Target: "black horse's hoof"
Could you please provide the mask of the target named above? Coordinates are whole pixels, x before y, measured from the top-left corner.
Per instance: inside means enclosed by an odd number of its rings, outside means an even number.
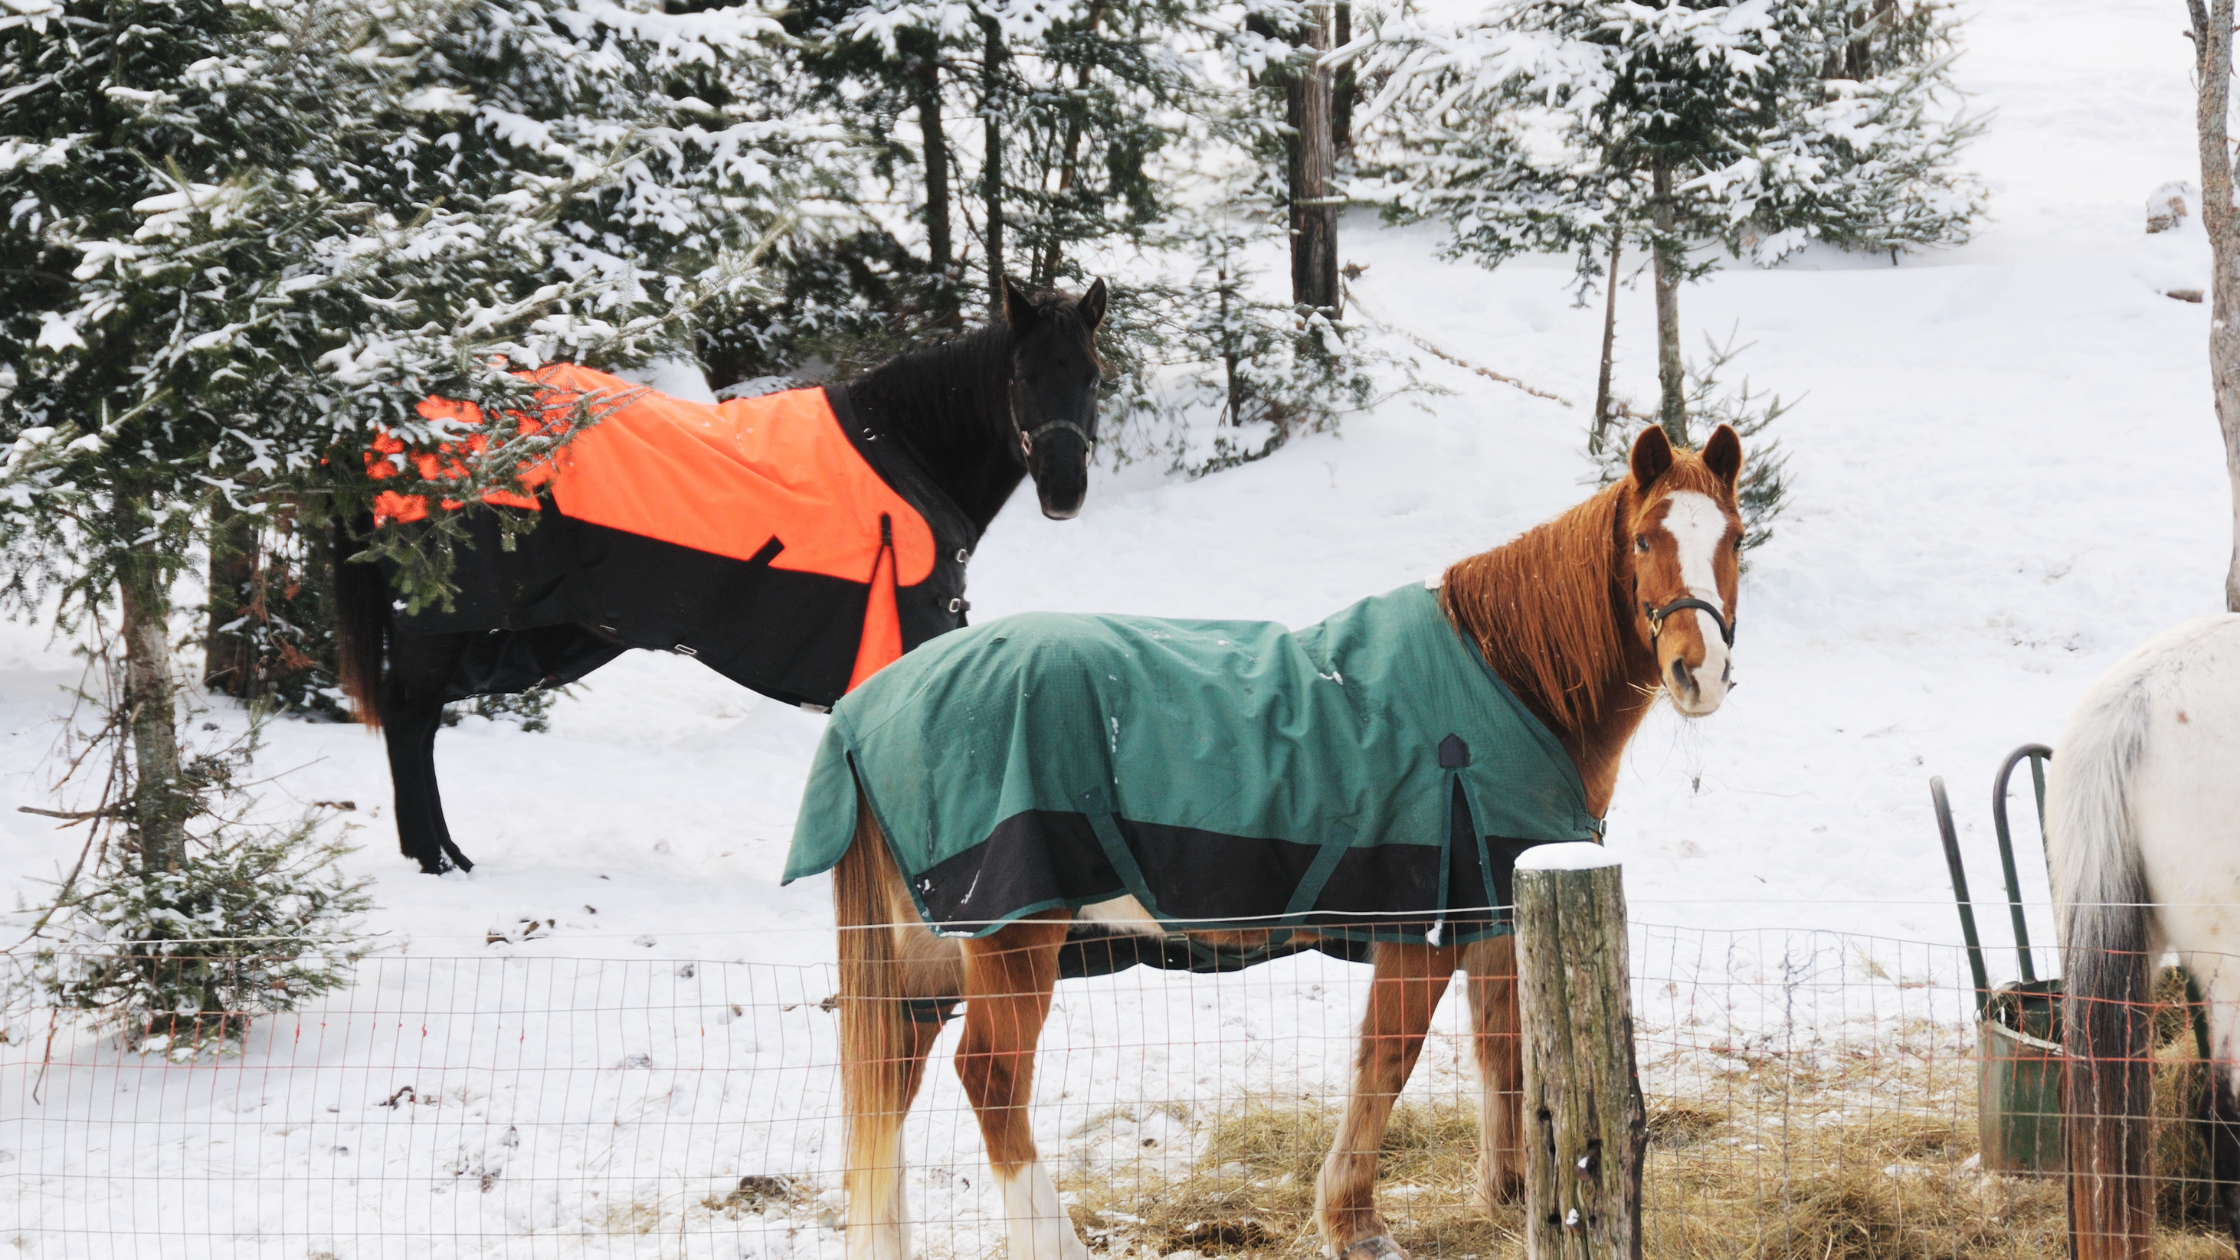
[[[448,852],[441,850],[431,854],[416,854],[408,851],[405,855],[415,860],[424,874],[440,876],[455,870],[471,871],[473,865],[454,849],[447,845]]]

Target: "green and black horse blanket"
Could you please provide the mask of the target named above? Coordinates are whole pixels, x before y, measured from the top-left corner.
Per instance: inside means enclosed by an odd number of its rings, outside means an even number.
[[[859,793],[870,806],[925,921],[946,934],[982,935],[1023,914],[1132,896],[1169,928],[1303,928],[1355,947],[1377,938],[1458,943],[1504,933],[1515,856],[1531,845],[1598,838],[1577,770],[1553,733],[1527,709],[1447,620],[1431,590],[1418,584],[1363,601],[1299,632],[1274,623],[1032,613],[937,637],[874,676],[835,706],[807,785],[785,876],[788,882],[835,866],[852,840]]]

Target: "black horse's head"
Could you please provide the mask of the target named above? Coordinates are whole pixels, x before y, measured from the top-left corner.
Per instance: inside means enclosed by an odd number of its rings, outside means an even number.
[[[1027,471],[1033,479],[1044,515],[1053,519],[1069,519],[1078,513],[1086,494],[1088,461],[1097,431],[1097,403],[1102,371],[1093,336],[1106,312],[1107,288],[1100,278],[1079,299],[1052,292],[1032,296],[1007,278],[1003,287],[1012,366],[1011,409]]]

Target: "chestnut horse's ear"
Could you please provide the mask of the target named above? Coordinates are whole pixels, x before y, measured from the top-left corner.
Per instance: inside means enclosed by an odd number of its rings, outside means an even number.
[[[1100,278],[1095,280],[1079,302],[1077,309],[1086,326],[1092,331],[1100,325],[1106,314],[1108,297],[1106,283]]]
[[[1669,440],[1661,427],[1652,425],[1641,432],[1632,446],[1629,462],[1636,489],[1645,492],[1674,462],[1673,451]]]
[[[1036,307],[1030,295],[1007,275],[1003,280],[1004,310],[1007,324],[1015,331],[1023,331],[1032,325],[1037,317]]]
[[[1707,468],[1720,478],[1730,494],[1736,490],[1743,463],[1743,452],[1737,431],[1729,425],[1720,424],[1702,448],[1702,458]]]

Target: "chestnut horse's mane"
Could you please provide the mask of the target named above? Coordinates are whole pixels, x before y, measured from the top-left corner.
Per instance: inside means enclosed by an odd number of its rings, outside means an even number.
[[[1534,710],[1557,723],[1559,735],[1576,734],[1624,682],[1626,671],[1623,623],[1628,611],[1614,571],[1623,546],[1620,514],[1630,500],[1631,480],[1623,477],[1584,502],[1506,544],[1455,563],[1443,574],[1438,601],[1451,622],[1480,648],[1489,666]],[[1652,488],[1659,492],[1694,490],[1726,502],[1732,494],[1694,455],[1676,452],[1674,462]]]

